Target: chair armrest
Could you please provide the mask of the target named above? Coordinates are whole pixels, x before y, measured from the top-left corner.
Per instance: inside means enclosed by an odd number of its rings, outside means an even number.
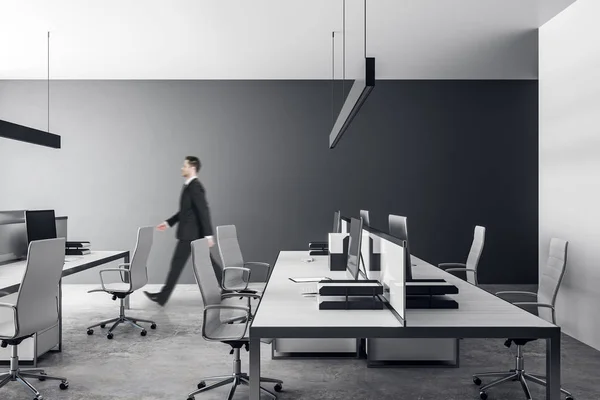
[[[446,270],[444,269],[448,268],[466,268],[466,264],[462,263],[440,263],[439,265],[438,263],[438,268]]]
[[[476,272],[476,270],[475,269],[465,268],[447,268],[449,269],[444,269],[445,272]]]
[[[246,290],[249,282],[251,273],[251,269],[242,267],[224,267],[222,274],[222,289],[230,291]],[[241,282],[238,284],[241,286],[227,286],[227,275],[231,273],[231,271],[238,271],[238,274],[241,270]],[[245,279],[246,275],[248,277]]]
[[[541,307],[550,308],[553,310],[554,310],[554,306],[550,305],[552,304],[533,302],[515,302],[511,304],[518,305],[525,305]]]
[[[102,274],[106,272],[120,272],[122,277],[123,273],[127,274],[128,278],[130,275],[130,270],[119,268],[106,268],[108,269],[103,269],[99,271],[99,274],[101,282],[102,289],[106,292],[108,292],[108,290],[106,289]],[[131,282],[126,282],[129,283],[131,289]]]
[[[254,276],[258,275],[258,280],[261,282],[266,282],[269,276],[270,266],[268,263],[260,262],[245,262],[243,267],[250,268],[253,272]]]
[[[507,295],[513,295],[517,294],[522,295],[530,295],[536,297],[537,297],[537,294],[532,292],[522,291],[502,291],[494,293],[496,296]]]
[[[131,263],[122,263],[118,265],[118,268],[125,268],[129,269]],[[126,281],[126,277],[124,273],[121,273],[121,279],[123,283],[130,283]]]
[[[545,303],[531,302],[514,302],[516,303],[511,303],[518,306],[533,306],[537,307],[550,308],[552,311],[552,323],[556,325],[556,322],[555,309],[553,305]]]
[[[15,329],[15,337],[19,334],[19,330],[17,314],[17,309],[15,304],[5,303],[0,303],[0,307],[7,308],[11,308],[13,311],[13,318]]]
[[[204,338],[208,340],[219,341],[234,341],[243,339],[247,330],[247,327],[251,317],[250,311],[248,307],[241,306],[223,305],[209,305],[204,307],[203,315],[202,334]],[[206,331],[206,327],[208,319],[208,310],[237,310],[244,311],[246,314],[244,325],[245,327],[241,334],[241,336],[237,337],[212,337],[208,335]],[[227,322],[233,322],[232,320]]]
[[[222,294],[221,298],[223,299],[232,298],[241,298],[260,299],[261,295],[257,293],[246,293],[234,292],[232,293],[226,293]]]

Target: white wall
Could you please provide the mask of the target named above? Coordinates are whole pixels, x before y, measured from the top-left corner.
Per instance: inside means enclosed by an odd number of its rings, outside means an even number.
[[[560,237],[569,240],[568,267],[559,295],[557,308],[558,322],[566,333],[600,350],[600,47],[598,39],[600,35],[600,0],[578,0],[572,6],[540,29],[540,61],[539,65],[540,115],[540,215],[540,265],[546,260],[550,237]]]
[[[105,0],[98,2],[75,0],[1,0],[0,5],[0,79],[45,79],[47,74],[47,32],[51,31],[50,68],[51,79],[332,79],[331,32],[342,30],[342,0]],[[367,5],[367,55],[377,58],[377,79],[537,79],[537,28],[574,0],[368,0]],[[355,79],[365,67],[359,61],[363,54],[364,0],[346,0],[346,79]],[[342,53],[336,51],[336,78],[342,78]],[[342,35],[336,35],[336,50],[342,48]]]

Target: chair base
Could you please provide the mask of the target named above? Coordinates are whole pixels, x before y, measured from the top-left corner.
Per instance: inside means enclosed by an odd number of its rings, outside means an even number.
[[[87,328],[87,334],[91,336],[94,332],[93,328],[100,326],[102,329],[108,324],[113,324],[108,331],[107,336],[108,340],[113,338],[113,332],[118,325],[126,323],[141,330],[141,336],[146,336],[147,332],[145,328],[137,323],[139,322],[151,324],[150,329],[156,329],[156,324],[154,321],[137,318],[130,318],[125,315],[124,299],[122,297],[120,300],[120,310],[119,317],[99,322]]]
[[[485,377],[497,377],[499,378],[485,385],[480,387],[480,396],[482,400],[486,400],[488,396],[486,391],[490,388],[509,381],[519,381],[527,399],[531,400],[532,397],[527,384],[528,381],[545,387],[547,386],[544,377],[540,375],[527,373],[524,368],[524,359],[522,351],[522,345],[517,345],[516,368],[509,371],[480,373],[473,375],[473,382],[478,385],[482,383],[480,378]],[[566,400],[574,400],[573,394],[561,388],[560,392],[566,395]]]
[[[39,379],[40,381],[49,380],[54,380],[61,381],[60,386],[60,390],[66,390],[69,385],[66,378],[47,375],[42,369],[29,369],[21,370],[18,365],[17,345],[13,345],[13,350],[10,363],[10,369],[8,372],[0,373],[0,388],[12,381],[16,381],[20,383],[35,396],[33,400],[43,400],[43,397],[37,389],[25,379],[28,378]]]
[[[241,343],[231,345],[234,346],[231,352],[234,355],[233,360],[233,371],[231,375],[209,377],[202,380],[198,385],[198,389],[188,395],[188,400],[194,400],[194,396],[200,393],[216,388],[230,384],[231,386],[227,399],[230,400],[232,399],[238,386],[241,385],[250,385],[250,379],[248,374],[241,372],[241,366],[240,351]],[[274,391],[279,392],[283,390],[283,381],[276,379],[264,377],[260,377],[261,382],[275,383]],[[260,387],[261,392],[267,394],[271,399],[276,399],[277,395],[261,386]],[[217,381],[209,386],[206,385],[206,381]]]
[[[250,379],[248,374],[244,373],[239,374],[233,374],[229,376],[219,376],[204,378],[198,385],[199,389],[193,392],[188,395],[188,400],[194,400],[194,396],[200,393],[216,388],[230,384],[230,390],[227,399],[232,400],[238,385],[243,385],[250,386]],[[280,392],[282,388],[283,381],[271,378],[261,377],[259,381],[269,383],[275,383],[275,391]],[[266,394],[273,399],[277,399],[277,395],[260,385],[261,392]],[[207,386],[205,381],[218,381]]]

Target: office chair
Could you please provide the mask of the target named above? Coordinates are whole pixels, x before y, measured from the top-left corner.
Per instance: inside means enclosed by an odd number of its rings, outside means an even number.
[[[396,215],[390,214],[388,218],[389,234],[399,239],[406,241],[406,251],[410,255],[408,236],[407,225],[407,217],[403,216]]]
[[[550,244],[549,255],[546,267],[542,272],[538,293],[518,291],[503,291],[495,294],[499,296],[509,294],[529,295],[537,298],[537,302],[514,302],[515,305],[531,306],[540,308],[546,308],[551,310],[549,318],[547,313],[539,313],[546,319],[556,325],[555,314],[555,306],[557,294],[566,269],[567,253],[568,242],[562,239],[552,238]],[[515,369],[507,372],[497,372],[474,374],[473,381],[476,385],[481,385],[481,377],[498,377],[500,378],[480,388],[480,396],[482,400],[486,400],[488,396],[486,390],[492,387],[511,380],[520,382],[527,399],[531,399],[531,395],[526,381],[546,386],[546,381],[537,374],[530,374],[525,371],[524,366],[523,346],[527,343],[538,339],[524,339],[509,339],[504,343],[508,348],[513,343],[517,345],[517,352]],[[571,393],[561,388],[561,392],[567,395],[566,400],[574,400]]]
[[[64,264],[66,240],[62,238],[45,240],[33,241],[29,244],[26,269],[18,293],[5,297],[0,305],[0,312],[9,318],[0,320],[0,338],[2,347],[12,346],[12,352],[9,372],[0,374],[0,388],[4,386],[11,381],[18,381],[34,394],[34,400],[42,400],[44,396],[24,378],[36,378],[40,380],[61,380],[60,389],[65,390],[70,386],[65,378],[47,375],[42,369],[35,369],[23,370],[19,368],[18,345],[24,340],[59,323],[58,288]]]
[[[149,323],[151,329],[156,329],[156,322],[137,318],[129,318],[125,316],[125,312],[124,299],[135,291],[145,286],[148,282],[147,271],[147,264],[153,241],[153,235],[154,227],[142,227],[138,229],[137,240],[131,263],[120,264],[118,268],[109,268],[100,270],[99,273],[102,287],[88,291],[88,293],[97,292],[105,292],[111,295],[113,300],[120,299],[120,310],[119,317],[103,321],[88,327],[87,334],[91,336],[94,332],[93,328],[99,326],[104,329],[107,324],[113,323],[107,334],[107,339],[112,339],[114,329],[120,324],[127,323],[141,330],[141,336],[146,336],[147,332],[145,328],[139,325],[138,322]],[[120,272],[121,282],[115,283],[104,283],[103,274],[108,272]]]
[[[223,294],[215,275],[212,267],[207,239],[199,239],[192,242],[192,258],[194,274],[202,296],[204,307],[202,326],[202,337],[208,341],[218,341],[229,345],[232,349],[230,353],[234,355],[233,372],[229,375],[205,378],[197,385],[198,389],[188,395],[188,400],[194,400],[195,395],[224,385],[231,384],[228,400],[232,399],[237,387],[242,384],[249,385],[249,375],[241,371],[240,349],[244,346],[248,352],[249,343],[248,332],[250,316],[250,309],[244,306],[227,304],[226,299],[240,296],[256,298],[258,294],[245,294],[235,293]],[[275,383],[274,391],[281,392],[283,384],[282,380],[260,377],[261,382]],[[276,395],[261,386],[260,390],[276,400]],[[205,381],[217,381],[211,385],[207,386]]]
[[[369,215],[369,211],[367,210],[360,210],[360,217],[363,221],[363,225],[369,227],[370,225]]]
[[[481,226],[476,226],[474,232],[474,238],[467,259],[466,264],[460,263],[442,263],[437,266],[447,272],[465,272],[468,282],[474,285],[478,285],[478,276],[477,272],[478,264],[484,247],[486,227]]]
[[[261,262],[245,262],[242,255],[237,236],[237,231],[235,225],[217,226],[217,242],[222,263],[222,288],[227,291],[241,291],[248,290],[256,292],[263,292],[270,273],[270,264]],[[254,281],[250,283],[250,275],[250,271]]]

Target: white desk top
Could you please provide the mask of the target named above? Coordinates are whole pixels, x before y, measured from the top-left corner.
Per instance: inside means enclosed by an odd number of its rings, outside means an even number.
[[[406,327],[388,310],[318,310],[316,297],[304,298],[300,292],[303,284],[290,282],[289,277],[312,277],[327,276],[333,279],[345,279],[345,272],[328,271],[328,256],[313,256],[315,261],[308,263],[301,261],[307,257],[307,251],[281,251],[274,267],[273,271],[251,326],[251,333],[264,334],[271,334],[275,337],[337,337],[326,328],[365,328],[369,329],[386,328],[385,332],[378,329],[379,334],[389,337],[390,332],[389,328],[393,328],[398,337],[416,335],[420,337],[458,337],[540,337],[548,329],[557,330],[556,326],[520,308],[509,303],[482,289],[468,283],[412,255],[412,260],[417,266],[413,268],[413,277],[418,278],[442,278],[459,288],[459,294],[451,295],[459,304],[459,309],[406,309]],[[327,331],[327,335],[316,336]],[[338,334],[342,329],[336,329]]]
[[[406,322],[408,327],[487,327],[512,327],[516,326],[525,327],[554,327],[556,326],[486,291],[411,255],[411,261],[417,265],[413,267],[413,277],[417,279],[422,278],[442,278],[459,289],[459,295],[448,295],[459,303],[459,309],[406,309]]]
[[[63,276],[67,276],[77,272],[123,258],[128,254],[128,251],[91,251],[90,254],[79,256],[66,256],[66,259],[71,261],[65,262],[63,270]],[[0,266],[0,291],[8,291],[9,293],[17,290],[22,280],[26,266],[26,260],[17,261]]]
[[[253,327],[282,327],[293,328],[308,327],[312,328],[369,327],[391,327],[398,328],[403,325],[390,310],[318,310],[317,297],[302,297],[301,290],[307,283],[295,283],[288,279],[292,277],[318,277],[325,276],[335,279],[347,279],[345,271],[329,271],[328,262],[328,256],[313,256],[315,261],[308,263],[301,260],[308,258],[307,251],[282,251],[278,258],[252,324]]]

